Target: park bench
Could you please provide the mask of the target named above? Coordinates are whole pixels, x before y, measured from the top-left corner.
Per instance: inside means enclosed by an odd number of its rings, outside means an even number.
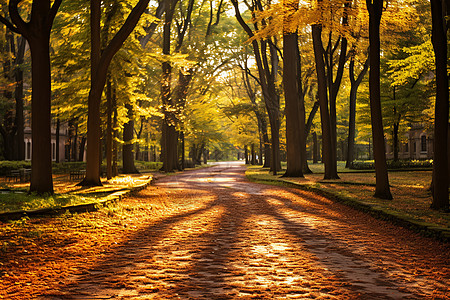
[[[30,181],[31,177],[31,169],[19,169],[17,170],[11,170],[9,174],[7,175],[6,176],[6,180],[10,182],[26,182]]]
[[[19,170],[20,174],[20,181],[23,182],[29,182],[31,179],[31,169],[21,169]]]
[[[11,182],[19,182],[20,180],[20,171],[18,170],[11,170],[9,174],[6,175],[6,181]]]
[[[86,173],[86,170],[79,170],[75,171],[70,171],[69,176],[69,180],[80,180],[84,178]]]

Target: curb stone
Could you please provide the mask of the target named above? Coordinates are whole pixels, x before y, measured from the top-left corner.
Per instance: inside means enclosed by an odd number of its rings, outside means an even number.
[[[371,204],[355,200],[351,198],[339,195],[328,191],[324,189],[318,188],[308,184],[301,184],[285,179],[263,179],[256,176],[247,175],[246,177],[250,180],[268,184],[280,183],[286,186],[315,193],[334,201],[339,202],[356,209],[360,211],[368,213],[376,218],[389,221],[395,224],[415,231],[425,236],[434,238],[443,242],[450,242],[450,228],[442,227],[438,225],[421,221],[416,219],[398,215],[395,211],[391,211],[388,212],[375,204]]]
[[[150,176],[145,183],[131,187],[131,188],[114,192],[106,196],[101,200],[95,202],[82,204],[59,207],[44,208],[40,209],[16,211],[0,213],[0,222],[5,222],[14,220],[18,220],[24,217],[28,217],[53,216],[64,214],[68,211],[71,213],[77,213],[90,212],[95,211],[102,207],[108,206],[110,204],[116,203],[132,193],[140,191],[146,188],[153,183],[154,178]]]

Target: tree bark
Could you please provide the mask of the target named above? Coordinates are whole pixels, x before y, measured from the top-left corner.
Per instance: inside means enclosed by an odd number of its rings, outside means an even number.
[[[447,54],[447,32],[448,28],[444,19],[444,15],[448,15],[449,7],[445,7],[445,4],[448,5],[448,1],[438,0],[431,0],[432,26],[432,42],[435,54],[436,76],[436,91],[435,114],[434,143],[433,181],[433,200],[430,208],[437,210],[448,211],[449,207],[449,194],[448,190],[449,180],[447,139],[448,135],[448,121],[449,99],[448,82],[447,65],[448,61]]]
[[[298,57],[296,49],[297,49],[297,33],[284,33],[283,38],[283,83],[285,98],[286,130],[287,168],[284,177],[303,177],[302,144],[303,139],[300,135],[305,132],[301,130],[300,117],[300,110],[298,98],[299,90],[298,91],[297,79],[300,74],[297,74],[297,61]]]
[[[349,107],[349,121],[348,142],[346,164],[345,168],[350,168],[355,158],[355,151],[356,125],[356,110],[357,92],[358,88],[367,72],[369,67],[369,56],[366,60],[362,70],[355,80],[354,67],[354,56],[353,54],[350,61],[349,70],[349,76],[351,84],[350,96]]]
[[[327,86],[324,58],[324,51],[321,38],[322,32],[322,28],[320,24],[314,24],[312,27],[312,32],[314,52],[318,82],[318,94],[320,110],[322,134],[322,153],[325,170],[324,179],[339,179],[335,168],[333,168],[333,158],[332,143],[331,126],[330,115],[328,107]]]
[[[271,170],[275,176],[281,167],[279,145],[279,98],[276,89],[275,82],[277,71],[278,59],[275,48],[272,42],[265,41],[261,41],[261,50],[257,40],[252,40],[252,45],[258,70],[259,80],[262,89],[263,97],[268,115],[271,128],[271,165]],[[236,0],[232,0],[238,22],[250,38],[254,36],[253,32],[241,16],[238,3]],[[271,64],[273,70],[270,70],[267,55],[267,43],[269,43]]]
[[[100,0],[91,0],[91,45],[92,49],[91,58],[91,87],[88,99],[88,124],[87,143],[88,141],[86,172],[86,176],[83,181],[78,184],[82,186],[96,186],[101,185],[100,176],[100,105],[102,93],[106,82],[107,71],[110,63],[115,53],[119,50],[126,39],[134,29],[142,14],[146,10],[149,0],[139,0],[128,16],[125,22],[99,56],[100,40]]]
[[[25,158],[24,130],[24,104],[23,97],[24,99],[23,88],[23,74],[22,65],[24,61],[25,46],[26,44],[25,38],[22,36],[17,38],[18,49],[16,54],[15,63],[15,79],[16,83],[15,90],[16,112],[15,120],[16,132],[17,154],[17,160],[24,160]]]
[[[134,133],[134,114],[132,105],[126,103],[125,107],[127,108],[128,122],[124,124],[123,133],[123,140],[124,142],[122,150],[123,168],[123,174],[132,174],[139,173],[135,166],[134,161],[133,145]]]
[[[84,157],[86,141],[86,137],[83,136],[81,139],[80,145],[79,148],[79,152],[78,161],[82,162],[83,160],[84,162]]]
[[[383,6],[383,0],[366,0],[367,8],[369,12],[369,40],[370,44],[369,57],[370,64],[369,81],[370,104],[373,144],[373,153],[375,162],[376,184],[375,193],[374,197],[391,200],[392,196],[390,191],[386,160],[384,134],[382,119],[382,115],[380,95],[380,23]]]
[[[107,106],[107,115],[106,142],[106,163],[107,161],[106,175],[108,180],[112,178],[112,159],[113,143],[112,120],[112,116],[113,112],[112,103],[112,88],[110,79],[108,79],[107,84],[106,96]]]
[[[318,151],[319,151],[317,135],[315,131],[313,133],[313,163],[318,163],[318,159],[319,155]]]
[[[12,23],[4,18],[0,18],[0,21],[6,25],[9,29],[24,36],[29,43],[32,61],[32,99],[31,103],[32,115],[32,137],[33,141],[32,162],[32,170],[30,188],[30,192],[35,192],[39,194],[49,193],[53,195],[53,187],[51,157],[51,114],[50,110],[51,102],[51,80],[49,43],[50,39],[50,33],[53,22],[62,0],[55,0],[52,5],[50,0],[42,0],[32,2],[30,21],[27,23],[23,20],[19,12],[18,5],[20,1],[10,1],[9,6],[9,12]]]
[[[56,127],[56,142],[55,153],[56,163],[59,163],[60,161],[59,156],[60,152],[59,154],[60,135],[60,120],[58,117]]]
[[[117,140],[118,136],[118,132],[117,128],[118,124],[118,118],[117,103],[116,92],[114,88],[113,87],[112,94],[112,108],[113,112],[112,129],[112,141],[113,139],[112,146],[112,177],[118,176],[118,165],[117,167],[118,161],[118,144]]]
[[[171,97],[171,75],[172,69],[169,61],[164,61],[162,64],[162,73],[161,96],[162,107],[164,118],[163,118],[161,143],[162,151],[163,165],[161,169],[166,172],[172,172],[178,168],[178,157],[177,149],[178,139],[176,129],[176,117],[174,112],[175,106]],[[168,56],[170,53],[170,37],[171,31],[170,29],[172,22],[176,1],[171,0],[166,7],[163,34],[163,54]]]

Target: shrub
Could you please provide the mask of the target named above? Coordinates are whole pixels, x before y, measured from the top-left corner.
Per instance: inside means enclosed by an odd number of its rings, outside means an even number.
[[[0,161],[0,176],[5,176],[9,174],[13,170],[21,169],[26,168],[28,169],[31,168],[31,162],[29,161]]]
[[[387,164],[388,169],[399,169],[422,168],[432,168],[433,164],[433,160],[399,160],[397,161],[389,160],[388,159]],[[354,161],[351,166],[350,168],[352,169],[361,170],[369,170],[374,169],[374,161],[372,160],[370,161]]]

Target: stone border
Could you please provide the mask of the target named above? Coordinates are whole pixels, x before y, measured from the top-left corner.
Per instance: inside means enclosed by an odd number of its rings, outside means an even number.
[[[107,196],[103,197],[103,199],[96,202],[61,207],[45,208],[33,210],[28,210],[8,212],[0,213],[0,222],[5,222],[13,220],[17,220],[26,217],[52,216],[64,214],[68,211],[71,213],[79,213],[95,211],[112,203],[116,203],[125,197],[132,193],[140,191],[148,187],[153,181],[153,176],[149,176],[149,177],[145,183],[137,185],[125,190],[120,190],[112,193]]]
[[[327,190],[326,189],[318,188],[308,184],[301,184],[285,179],[266,179],[260,178],[256,175],[245,175],[251,181],[269,184],[282,184],[282,185],[306,191],[312,192],[325,197],[331,200],[342,203],[346,205],[354,208],[360,211],[368,213],[376,218],[389,221],[397,225],[414,230],[422,235],[435,238],[443,242],[450,242],[450,228],[443,227],[432,223],[428,223],[401,215],[394,211],[381,208],[381,207],[375,204],[367,203],[363,201],[359,201],[349,197],[338,195]]]

